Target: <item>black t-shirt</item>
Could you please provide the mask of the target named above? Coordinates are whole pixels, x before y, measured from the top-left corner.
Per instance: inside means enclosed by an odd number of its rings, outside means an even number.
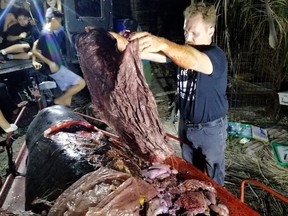
[[[63,65],[63,60],[61,54],[60,46],[58,42],[58,38],[57,35],[58,31],[52,32],[46,31],[48,30],[43,30],[39,38],[37,46],[37,49],[40,50],[42,55],[50,60],[54,62],[59,66]],[[47,75],[52,74],[48,65],[44,63],[40,70],[40,72],[41,72]]]
[[[225,53],[216,45],[212,44],[211,46],[202,46],[201,49],[210,59],[213,66],[213,70],[212,74],[208,75],[191,70],[185,69],[179,69],[177,76],[178,85],[179,103],[180,117],[185,120],[189,121],[196,124],[208,122],[217,119],[226,115],[228,111],[228,102],[226,94],[227,82],[227,77],[228,65]]]
[[[16,44],[23,42],[29,43],[30,45],[31,46],[35,40],[36,39],[34,34],[36,30],[35,30],[33,26],[29,24],[28,25],[24,27],[16,23],[7,29],[6,36],[18,36],[22,33],[25,32],[27,33],[27,37],[22,39],[20,39],[13,41],[7,41],[7,42],[9,45]]]
[[[23,32],[29,33],[31,31],[32,27],[29,23],[27,26],[21,26],[21,25],[17,23],[11,26],[7,29],[7,35],[15,36],[19,35]]]

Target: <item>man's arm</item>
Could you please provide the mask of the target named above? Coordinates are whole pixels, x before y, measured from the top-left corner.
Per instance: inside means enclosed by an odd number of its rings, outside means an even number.
[[[8,41],[14,41],[23,39],[27,37],[27,32],[23,32],[17,36],[8,35],[7,38]]]
[[[59,69],[60,67],[54,62],[50,60],[41,54],[42,53],[37,50],[36,49],[33,53],[34,56],[40,60],[48,65],[52,73],[56,73]]]
[[[42,55],[41,51],[37,49],[37,45],[39,41],[40,40],[38,40],[34,42],[32,50],[32,55],[33,53],[32,59],[32,63],[35,68],[36,69],[37,69],[36,67],[37,66],[39,70],[40,69],[42,65],[39,67],[39,64],[38,67],[37,64],[37,63],[40,64],[36,61],[36,57],[37,58],[41,61],[45,63],[49,66],[52,73],[54,73],[58,71],[59,70],[59,66],[54,62]],[[34,65],[35,63],[35,66]]]
[[[139,53],[141,54],[140,55],[141,59],[146,60],[147,60],[160,63],[164,63],[168,62],[167,60],[167,56],[162,53],[158,52],[160,53],[151,53],[143,51]]]
[[[183,68],[196,70],[197,71],[208,75],[212,73],[213,71],[213,66],[211,61],[209,57],[204,53],[188,45],[180,45],[170,41],[166,39],[164,39],[164,44],[162,51],[165,55],[171,59],[174,63]]]
[[[211,74],[213,71],[213,67],[212,63],[207,55],[190,46],[186,45],[180,45],[161,37],[154,36],[146,32],[136,33],[136,34],[132,36],[131,40],[139,39],[139,48],[140,52],[148,53],[145,55],[149,55],[153,56],[156,53],[162,53],[174,62],[174,63],[183,68],[196,70],[196,71],[207,74]]]
[[[36,61],[36,56],[33,54],[36,50],[37,45],[39,40],[36,40],[33,44],[32,51],[32,55],[33,53],[32,58],[32,64],[36,70],[39,70],[42,66],[42,64]]]

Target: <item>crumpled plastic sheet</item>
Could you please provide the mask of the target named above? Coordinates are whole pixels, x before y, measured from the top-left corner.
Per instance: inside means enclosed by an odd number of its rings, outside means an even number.
[[[60,195],[50,210],[48,216],[58,216],[62,215],[69,216],[76,215],[97,216],[113,216],[117,215],[138,216],[143,200],[149,201],[159,193],[153,186],[141,179],[134,178],[129,174],[120,172],[107,168],[102,167],[96,171],[87,174],[76,182]]]

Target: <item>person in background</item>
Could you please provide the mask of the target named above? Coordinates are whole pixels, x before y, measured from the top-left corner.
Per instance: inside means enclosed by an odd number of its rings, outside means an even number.
[[[16,17],[15,15],[18,8],[18,5],[14,4],[12,4],[11,5],[10,0],[0,0],[0,49],[2,46],[2,44],[5,40],[6,36],[6,32],[9,27],[17,23]],[[0,62],[1,63],[5,63],[5,62],[1,57]],[[10,3],[10,5],[8,4]]]
[[[43,6],[44,14],[45,14],[48,8],[55,8],[59,11],[63,13],[62,8],[61,0],[44,0],[43,2]],[[58,43],[58,44],[62,45],[65,38],[65,31],[64,26],[61,26],[59,29],[55,30],[54,31],[54,35],[56,36]],[[64,46],[59,47],[62,49],[63,47]]]
[[[0,42],[1,44],[4,38],[5,38],[5,34],[8,28],[13,25],[17,23],[17,21],[16,17],[19,8],[24,8],[28,10],[29,10],[29,4],[25,1],[20,2],[18,1],[4,0],[0,0]]]
[[[18,113],[19,109],[20,108],[24,106],[28,103],[27,101],[23,101],[18,104],[16,104],[10,95],[6,84],[0,82],[0,127],[7,133],[15,131],[18,127],[14,124],[11,124],[8,122],[12,120],[12,116]]]
[[[48,75],[55,80],[60,89],[64,92],[62,95],[54,99],[54,104],[69,106],[71,105],[72,99],[73,96],[84,88],[86,84],[83,78],[78,75],[74,73],[64,66],[64,63],[61,54],[60,46],[54,33],[56,31],[62,26],[61,24],[63,15],[60,11],[55,8],[48,8],[45,15],[46,23],[45,23],[39,39],[34,43],[32,51],[33,54],[32,59],[32,63],[35,69],[40,71],[43,75]],[[40,60],[41,63],[36,61],[36,58]]]
[[[56,8],[57,10],[62,11],[62,9],[61,0],[44,0],[43,4],[43,8],[45,12],[46,12],[48,8],[53,7],[51,8]]]
[[[123,21],[123,25],[124,29],[118,33],[120,34],[120,35],[128,39],[133,32],[136,32],[140,30],[139,27],[139,25],[137,21],[133,19],[128,18]]]
[[[37,38],[38,40],[39,34],[35,26],[30,24],[31,20],[29,12],[25,9],[23,8],[19,8],[16,15],[17,17],[17,23],[9,27],[6,32],[6,42],[1,46],[3,47],[0,51],[1,56],[2,60],[6,54],[8,59],[27,59],[31,58],[33,52],[29,52],[33,45],[33,44]]]
[[[17,23],[16,17],[17,11],[19,7],[20,6],[15,3],[10,3],[10,0],[1,0],[0,3],[0,16],[1,18],[0,25],[1,35],[4,31],[5,33],[9,27],[16,23]]]
[[[225,53],[222,49],[212,42],[212,38],[214,34],[216,21],[216,10],[213,5],[209,6],[203,3],[192,4],[185,9],[184,14],[185,19],[184,24],[185,45],[177,44],[162,37],[158,37],[146,32],[138,32],[131,36],[129,40],[138,40],[141,54],[141,58],[153,61],[165,63],[170,60],[180,67],[177,76],[180,118],[179,123],[179,137],[186,142],[181,144],[182,150],[182,157],[187,161],[194,164],[198,168],[202,170],[206,169],[208,175],[220,185],[224,185],[225,167],[224,154],[227,136],[227,121],[228,103],[226,95],[227,81],[227,71],[228,65]],[[123,38],[118,38],[120,44],[125,45]]]

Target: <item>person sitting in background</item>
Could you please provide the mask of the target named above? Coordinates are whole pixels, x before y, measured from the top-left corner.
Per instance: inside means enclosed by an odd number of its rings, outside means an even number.
[[[46,22],[44,26],[39,39],[34,43],[32,53],[33,51],[32,63],[35,69],[40,71],[42,74],[47,75],[54,79],[59,87],[64,93],[59,97],[54,100],[54,104],[69,106],[71,105],[72,99],[73,96],[84,88],[86,84],[83,78],[66,68],[63,61],[61,54],[61,44],[58,43],[57,38],[54,33],[56,31],[62,26],[61,24],[63,15],[60,11],[55,8],[48,8],[45,15]],[[42,61],[42,63],[37,62],[36,58]]]
[[[56,8],[57,10],[62,11],[62,9],[61,0],[45,0],[43,3],[43,8],[45,12],[46,12],[48,8]]]
[[[16,11],[17,11],[18,7],[13,6],[15,5],[9,6],[9,4],[10,0],[0,0],[0,48],[3,46],[1,46],[4,41],[6,36],[6,32],[9,27],[17,22],[15,15]],[[0,62],[1,63],[5,63],[5,62],[1,57]]]
[[[7,0],[0,0],[0,44],[2,43],[6,36],[6,32],[9,27],[17,23],[17,21],[16,17],[18,9],[22,7],[28,10],[29,8],[29,4],[26,2],[19,2]]]
[[[39,34],[34,25],[31,25],[30,22],[31,20],[29,12],[25,9],[23,8],[19,8],[17,12],[17,23],[8,28],[6,34],[6,40],[2,45],[2,49],[0,50],[0,54],[2,54],[1,58],[2,61],[7,54],[7,59],[27,59],[31,58],[33,52],[29,52],[35,41],[39,36]]]
[[[4,33],[2,32],[6,32],[9,27],[17,23],[16,17],[17,11],[19,7],[19,5],[15,4],[16,3],[12,4],[11,5],[10,0],[1,0],[0,3],[0,14],[1,20],[0,27],[1,35]]]

